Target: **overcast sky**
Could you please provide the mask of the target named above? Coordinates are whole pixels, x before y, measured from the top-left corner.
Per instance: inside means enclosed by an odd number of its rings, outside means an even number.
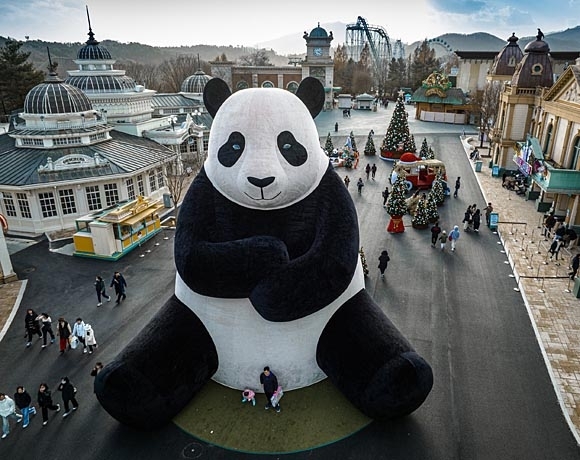
[[[505,1],[499,0],[293,0],[286,2],[243,1],[229,0],[175,0],[165,1],[140,0],[0,0],[0,35],[24,40],[27,35],[32,39],[59,42],[84,42],[88,38],[85,5],[89,6],[92,26],[98,40],[112,39],[121,42],[136,42],[158,46],[196,45],[200,44],[258,46],[262,43],[287,35],[309,31],[317,25],[331,22],[356,23],[358,16],[363,16],[369,24],[383,26],[392,40],[401,39],[405,44],[450,32],[459,33],[486,32],[507,39],[514,31],[518,37],[535,35],[539,26],[545,33],[567,29],[580,24],[580,0]],[[278,7],[282,3],[287,6]]]

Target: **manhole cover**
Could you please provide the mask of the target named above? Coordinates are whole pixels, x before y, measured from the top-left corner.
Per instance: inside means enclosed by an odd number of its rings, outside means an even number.
[[[34,272],[36,268],[34,267],[28,267],[24,269],[21,271],[24,273],[29,273]]]
[[[184,457],[189,459],[193,459],[198,458],[203,454],[204,447],[201,444],[197,443],[191,443],[184,448],[183,453]]]

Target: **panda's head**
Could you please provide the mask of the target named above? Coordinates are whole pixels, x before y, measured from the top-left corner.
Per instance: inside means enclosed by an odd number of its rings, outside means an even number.
[[[309,77],[301,83],[296,95],[286,90],[270,88],[259,88],[245,89],[231,94],[226,83],[214,77],[205,85],[204,102],[208,111],[214,118],[209,139],[208,156],[204,166],[207,176],[215,188],[228,199],[247,208],[267,210],[284,208],[301,200],[316,188],[328,167],[329,161],[320,145],[318,133],[313,118],[321,111],[324,101],[324,89],[319,80]]]

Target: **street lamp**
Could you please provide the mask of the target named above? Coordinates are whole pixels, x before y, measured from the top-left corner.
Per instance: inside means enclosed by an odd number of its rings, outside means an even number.
[[[171,124],[173,131],[175,131],[175,124],[177,121],[177,117],[175,116],[171,116],[170,118]]]
[[[197,109],[195,109],[192,114],[194,116],[194,120],[196,125],[199,125],[198,118],[198,116],[202,113]]]

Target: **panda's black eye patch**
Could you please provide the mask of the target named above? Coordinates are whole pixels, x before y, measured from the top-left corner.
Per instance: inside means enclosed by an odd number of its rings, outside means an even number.
[[[304,146],[299,143],[289,131],[283,131],[278,135],[277,142],[279,151],[288,163],[293,166],[300,166],[306,162],[308,155]]]
[[[239,159],[243,152],[245,147],[245,139],[243,135],[239,132],[232,132],[229,137],[226,143],[221,146],[218,151],[218,161],[225,167],[230,167],[234,165]]]

